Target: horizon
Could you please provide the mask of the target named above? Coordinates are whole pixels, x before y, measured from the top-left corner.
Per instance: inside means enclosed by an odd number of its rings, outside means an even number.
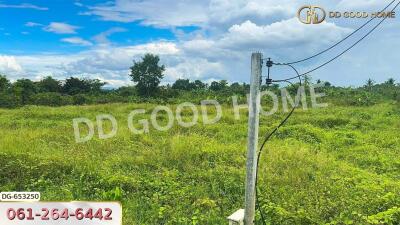
[[[200,2],[183,0],[178,8],[162,0],[150,0],[145,2],[124,0],[106,1],[68,1],[46,2],[35,0],[29,2],[12,0],[5,2],[0,0],[0,73],[14,81],[21,78],[37,80],[50,75],[57,79],[64,79],[71,76],[99,79],[107,83],[113,88],[132,85],[129,75],[129,67],[146,53],[160,54],[161,63],[167,66],[163,83],[172,83],[178,79],[200,80],[209,83],[214,80],[226,80],[230,83],[239,82],[249,82],[250,66],[250,52],[257,50],[279,62],[296,60],[323,50],[341,39],[364,23],[367,19],[338,19],[328,18],[326,22],[316,25],[302,24],[296,17],[297,8],[310,2],[285,1],[281,2],[253,0],[249,1],[238,1],[227,3],[216,0]],[[400,56],[391,53],[400,49],[400,44],[397,40],[400,34],[400,24],[398,18],[386,20],[380,27],[361,43],[338,60],[322,69],[310,74],[314,80],[320,79],[331,83],[336,86],[361,86],[370,78],[380,83],[392,78],[400,81],[400,72],[395,66]],[[330,11],[354,10],[371,12],[379,11],[391,1],[370,1],[366,2],[345,0],[332,2],[325,0],[317,3]],[[334,50],[311,62],[299,64],[299,70],[304,71],[326,61],[338,52]],[[343,50],[364,34],[365,30],[342,44],[338,49]],[[287,71],[278,71],[276,77],[284,77]]]

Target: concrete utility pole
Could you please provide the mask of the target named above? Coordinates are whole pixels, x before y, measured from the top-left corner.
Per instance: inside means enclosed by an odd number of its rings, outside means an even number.
[[[255,212],[256,194],[255,190],[257,163],[258,138],[259,128],[260,99],[260,84],[262,73],[262,53],[253,53],[251,59],[250,100],[249,104],[248,135],[248,148],[247,161],[246,168],[247,166],[246,178],[245,201],[245,212],[244,225],[254,225]]]

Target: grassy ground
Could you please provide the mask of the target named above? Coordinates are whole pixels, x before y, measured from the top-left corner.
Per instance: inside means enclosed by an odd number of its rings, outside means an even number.
[[[124,212],[124,224],[226,224],[226,217],[242,206],[244,191],[246,145],[247,141],[247,118],[243,110],[241,120],[235,120],[231,107],[223,107],[223,117],[219,123],[212,125],[197,125],[188,129],[175,125],[167,133],[150,129],[150,134],[136,135],[129,132],[127,121],[128,113],[134,109],[143,108],[147,110],[147,114],[137,118],[149,118],[153,105],[112,104],[108,105],[53,108],[41,107],[26,107],[14,110],[0,110],[0,191],[41,191],[43,200],[122,200]],[[269,144],[262,158],[259,187],[262,207],[271,224],[400,224],[400,111],[398,105],[382,104],[371,107],[333,107],[296,112],[286,126],[282,128]],[[118,120],[118,133],[116,137],[106,140],[94,139],[85,143],[75,143],[72,124],[73,118],[86,117],[94,121],[96,114],[113,114]],[[284,114],[261,118],[261,134],[277,125]],[[159,119],[165,122],[165,115]]]

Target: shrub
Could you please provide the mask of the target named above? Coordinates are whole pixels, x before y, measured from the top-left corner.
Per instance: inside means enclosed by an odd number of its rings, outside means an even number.
[[[86,104],[88,103],[88,99],[85,95],[81,94],[76,94],[78,95],[74,95],[73,98],[73,104],[76,105],[81,105]]]
[[[70,97],[68,96],[64,96],[58,93],[50,92],[46,93],[42,93],[36,94],[33,96],[33,103],[37,105],[54,106],[59,106],[68,105],[72,103],[72,101]]]

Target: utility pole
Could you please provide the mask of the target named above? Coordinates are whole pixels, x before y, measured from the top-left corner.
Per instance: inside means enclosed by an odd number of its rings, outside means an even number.
[[[248,133],[248,148],[246,168],[246,181],[245,198],[244,225],[254,225],[255,212],[256,194],[255,183],[256,185],[257,156],[258,142],[259,124],[260,102],[260,87],[262,72],[262,53],[253,53],[251,60],[250,98],[249,106]]]

